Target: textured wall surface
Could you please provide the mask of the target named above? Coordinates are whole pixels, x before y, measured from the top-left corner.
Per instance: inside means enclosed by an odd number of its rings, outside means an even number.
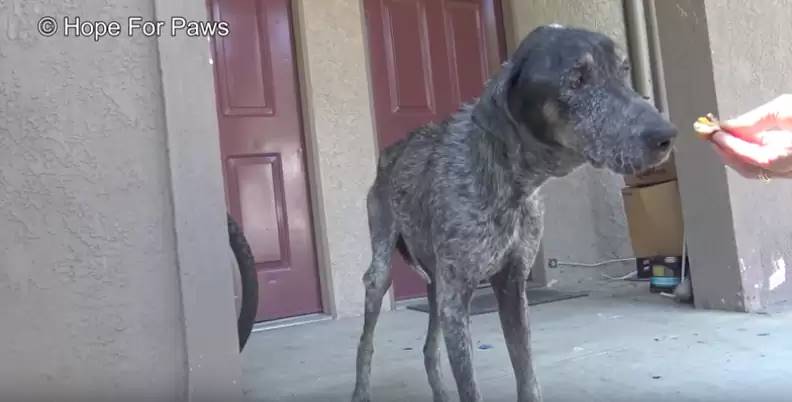
[[[547,206],[545,221],[545,257],[578,262],[592,262],[619,257],[628,257],[632,255],[620,190],[624,183],[622,177],[606,171],[585,166],[566,178],[549,182],[543,190]],[[505,0],[504,4],[510,49],[514,49],[518,41],[539,25],[554,23],[597,30],[608,35],[624,48],[626,41],[622,0],[575,0],[565,1],[543,0]],[[547,269],[549,280],[558,280],[560,285],[600,278],[599,272],[615,274],[628,272],[633,266],[629,264],[612,264],[600,270],[572,268]]]
[[[126,395],[146,395],[155,400],[183,400],[186,380],[184,334],[166,146],[166,138],[156,39],[118,38],[95,42],[90,39],[41,38],[36,31],[37,20],[45,15],[106,19],[137,15],[153,19],[153,1],[142,1],[120,5],[108,2],[0,1],[0,242],[0,400],[18,400],[19,392],[32,400],[115,400]]]
[[[767,0],[759,2],[746,2],[734,0],[706,0],[706,15],[712,53],[713,69],[718,111],[724,117],[737,115],[762,104],[782,94],[792,94],[792,25],[792,0]],[[752,309],[772,308],[775,304],[792,300],[792,263],[792,215],[789,207],[792,202],[792,181],[777,181],[767,184],[743,178],[729,168],[728,178],[739,258],[739,266],[742,273],[745,301]]]
[[[358,315],[363,311],[364,291],[361,278],[370,261],[370,243],[367,222],[365,195],[374,178],[376,149],[370,102],[370,90],[361,2],[357,0],[299,0],[297,4],[304,76],[305,111],[308,129],[308,145],[311,151],[314,196],[320,247],[320,265],[324,271],[325,295],[331,301],[325,305],[334,306],[334,313],[339,316]]]

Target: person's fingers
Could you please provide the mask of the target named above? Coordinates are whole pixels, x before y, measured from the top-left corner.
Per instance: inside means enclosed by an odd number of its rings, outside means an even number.
[[[757,133],[773,128],[792,129],[792,95],[783,95],[740,116],[720,122],[722,129],[747,140],[751,140]]]
[[[718,131],[712,135],[711,140],[721,148],[726,150],[744,162],[756,166],[763,168],[767,168],[774,159],[773,150],[756,143],[746,141],[743,139],[722,131]]]
[[[768,176],[771,178],[777,178],[792,179],[792,171],[786,172],[771,171],[747,164],[737,157],[732,154],[728,151],[719,147],[717,144],[713,143],[712,147],[726,165],[743,177],[749,179],[757,179],[763,175]]]

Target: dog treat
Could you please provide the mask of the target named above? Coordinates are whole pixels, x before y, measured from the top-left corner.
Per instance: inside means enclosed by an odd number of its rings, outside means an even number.
[[[705,116],[699,117],[693,125],[694,129],[701,139],[705,140],[710,138],[714,133],[720,130],[720,125],[718,120],[711,112]]]

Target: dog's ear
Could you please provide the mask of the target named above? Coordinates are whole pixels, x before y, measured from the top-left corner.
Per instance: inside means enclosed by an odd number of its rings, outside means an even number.
[[[527,88],[520,88],[528,83],[527,75],[531,75],[531,80],[541,79],[543,67],[550,61],[537,54],[536,50],[541,49],[546,38],[565,28],[557,23],[538,27],[526,36],[514,52],[511,58],[504,63],[500,71],[490,82],[480,100],[483,109],[489,111],[493,106],[504,114],[513,125],[523,123],[525,111],[529,107],[525,92]]]
[[[549,73],[552,60],[523,48],[519,55],[505,63],[499,73],[490,83],[474,109],[472,119],[483,128],[496,117],[505,123],[528,133],[535,139],[547,145],[558,146],[557,142],[549,128],[558,111],[550,100],[555,98],[558,85],[558,78]]]
[[[508,68],[504,73],[497,85],[495,100],[501,110],[503,110],[512,122],[517,122],[522,106],[521,97],[518,96],[518,87],[524,61],[509,61]]]
[[[519,97],[515,96],[521,70],[521,66],[517,64],[512,60],[508,60],[503,64],[501,69],[497,75],[490,80],[488,84],[473,111],[473,120],[480,122],[491,120],[493,113],[503,113],[510,123],[517,124],[515,117],[519,114]]]

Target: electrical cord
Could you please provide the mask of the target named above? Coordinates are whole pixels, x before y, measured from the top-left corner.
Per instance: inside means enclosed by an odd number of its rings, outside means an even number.
[[[638,258],[632,257],[612,259],[593,263],[587,263],[567,261],[560,261],[554,258],[548,259],[548,264],[550,268],[555,268],[559,266],[568,266],[577,267],[594,268],[614,263],[636,261]],[[681,267],[681,282],[686,280],[687,261],[686,254],[686,233],[683,232],[682,256]],[[623,280],[639,280],[637,279],[632,279],[637,276],[637,271],[632,271],[622,276],[615,277],[602,273],[601,276],[607,279],[616,281]],[[670,294],[662,294],[668,297]]]
[[[554,259],[550,259],[549,262],[550,267],[554,267],[562,265],[567,266],[592,267],[597,267],[614,263],[619,262],[627,262],[637,260],[633,257],[628,258],[621,258],[602,261],[594,263],[586,263],[566,261],[561,261]]]

